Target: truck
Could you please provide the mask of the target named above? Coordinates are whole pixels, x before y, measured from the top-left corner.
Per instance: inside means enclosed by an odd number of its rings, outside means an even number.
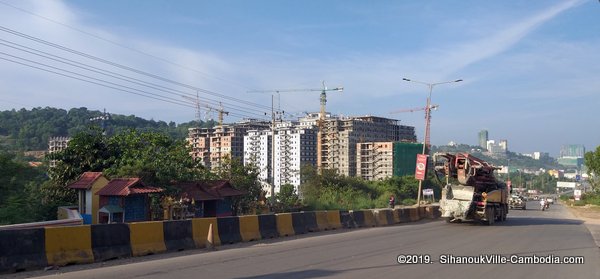
[[[436,177],[445,176],[446,182],[442,190],[440,205],[441,217],[448,222],[478,221],[488,225],[492,225],[497,221],[505,221],[509,210],[508,202],[509,190],[506,184],[496,179],[494,175],[494,171],[500,168],[495,167],[487,162],[467,153],[434,153],[433,160]]]
[[[526,210],[526,201],[524,197],[517,195],[513,194],[509,199],[509,209],[513,209],[517,208],[519,209]]]

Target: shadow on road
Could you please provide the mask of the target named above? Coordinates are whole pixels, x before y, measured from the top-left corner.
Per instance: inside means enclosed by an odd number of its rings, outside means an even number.
[[[583,221],[575,219],[563,219],[551,218],[529,217],[510,217],[504,222],[496,222],[494,226],[521,226],[544,225],[579,225],[583,224]]]
[[[359,270],[377,269],[395,267],[399,264],[389,264],[387,265],[372,266],[366,267],[361,267],[346,269],[342,271],[338,271],[318,269],[313,269],[298,271],[283,272],[261,275],[245,277],[238,277],[235,279],[247,279],[270,278],[314,278],[325,277],[344,272]]]
[[[339,272],[335,271],[318,269],[310,269],[308,270],[298,271],[284,272],[268,274],[254,276],[244,277],[239,277],[236,279],[247,279],[270,278],[315,278],[331,276]]]

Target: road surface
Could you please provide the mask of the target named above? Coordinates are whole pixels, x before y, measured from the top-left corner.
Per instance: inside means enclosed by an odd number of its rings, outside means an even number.
[[[160,255],[161,259],[144,260],[140,262],[102,267],[68,272],[70,268],[79,269],[83,267],[67,267],[57,271],[42,271],[12,275],[15,276],[47,275],[51,278],[228,278],[501,278],[600,278],[600,250],[596,245],[587,228],[561,205],[552,205],[549,211],[540,211],[538,202],[530,201],[525,211],[512,210],[507,221],[491,226],[476,224],[449,224],[438,220],[367,229],[343,230],[321,233],[295,238],[283,238],[261,242],[222,246],[219,251],[206,252],[198,251],[185,255],[179,253]],[[563,256],[574,256],[584,260],[584,264],[525,264],[499,263],[503,257],[508,260],[524,260],[521,256],[533,256],[564,260]],[[489,260],[495,260],[496,264],[443,264],[443,260],[476,260],[461,257],[490,255]],[[398,264],[398,255],[417,255],[412,257],[423,261],[430,259],[433,263],[409,264]]]

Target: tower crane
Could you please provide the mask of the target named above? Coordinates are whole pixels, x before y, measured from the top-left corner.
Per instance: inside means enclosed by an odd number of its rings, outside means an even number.
[[[317,146],[317,166],[320,171],[322,162],[321,153],[322,155],[322,141],[326,110],[326,106],[327,98],[326,92],[330,91],[334,91],[343,92],[343,86],[333,88],[329,88],[325,86],[325,81],[322,81],[322,88],[318,89],[311,89],[313,88],[305,89],[287,89],[265,90],[258,90],[248,91],[248,93],[277,93],[277,94],[285,92],[320,92],[320,111],[318,123]]]
[[[221,102],[219,102],[219,109],[216,109],[217,113],[218,111],[218,122],[219,126],[222,126],[223,124],[223,116],[225,115],[229,115],[229,112],[224,110]],[[212,107],[211,109],[213,109]]]
[[[426,131],[425,146],[429,146],[430,144],[429,129],[430,131],[430,123],[431,115],[427,113],[427,107],[420,107],[416,108],[408,109],[403,109],[390,112],[390,114],[420,111],[426,111],[426,116],[425,114],[426,122]],[[435,110],[440,106],[438,105],[430,105],[429,110],[429,111],[434,110]]]

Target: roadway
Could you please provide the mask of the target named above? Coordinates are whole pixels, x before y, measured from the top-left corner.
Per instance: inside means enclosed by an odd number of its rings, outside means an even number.
[[[280,278],[509,278],[600,278],[600,251],[587,228],[561,205],[552,205],[548,211],[540,211],[538,201],[529,201],[526,211],[512,210],[507,221],[491,226],[476,224],[449,224],[438,220],[384,227],[325,232],[290,238],[282,238],[260,242],[221,246],[218,251],[192,251],[161,255],[156,258],[140,259],[133,263],[121,264],[117,261],[97,269],[98,264],[69,272],[70,267],[55,271],[15,274],[19,276],[49,275],[54,278]],[[496,260],[513,255],[526,256],[582,256],[585,264],[440,264],[440,255],[467,256],[487,255],[497,255]],[[434,262],[429,264],[397,264],[397,258],[401,255],[429,255]]]

